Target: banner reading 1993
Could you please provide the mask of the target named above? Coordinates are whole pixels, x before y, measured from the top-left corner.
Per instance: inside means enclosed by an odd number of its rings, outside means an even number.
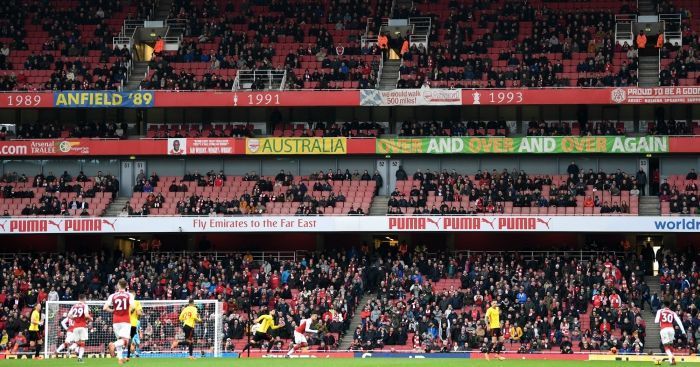
[[[112,108],[116,107],[127,108],[144,108],[153,107],[155,102],[154,92],[148,91],[131,91],[127,92],[107,91],[67,91],[63,92],[54,92],[54,107],[61,108]]]

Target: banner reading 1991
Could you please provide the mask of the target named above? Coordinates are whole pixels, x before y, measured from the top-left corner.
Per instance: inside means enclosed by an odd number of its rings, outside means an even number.
[[[154,92],[148,91],[131,91],[127,92],[109,91],[67,91],[63,92],[54,92],[54,107],[61,108],[111,108],[115,107],[130,108],[144,108],[153,107],[155,102]]]

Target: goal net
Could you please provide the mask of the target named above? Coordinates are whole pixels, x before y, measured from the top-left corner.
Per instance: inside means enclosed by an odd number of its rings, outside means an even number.
[[[178,318],[181,311],[187,305],[187,301],[170,300],[160,301],[150,301],[140,300],[143,311],[140,321],[140,329],[138,351],[139,357],[147,357],[151,356],[164,357],[186,356],[187,352],[186,347],[180,347],[172,348],[173,341],[184,341],[184,333]],[[223,336],[222,323],[223,305],[215,300],[196,300],[195,304],[203,321],[195,326],[195,339],[194,354],[198,357],[220,357]],[[108,345],[116,340],[112,326],[112,314],[102,310],[105,301],[86,301],[94,321],[88,324],[89,339],[86,343],[85,352],[86,357],[101,356],[108,354]],[[44,315],[44,353],[46,358],[57,356],[67,356],[66,352],[56,353],[57,348],[66,341],[66,332],[60,324],[76,301],[58,301],[56,302],[47,302]]]

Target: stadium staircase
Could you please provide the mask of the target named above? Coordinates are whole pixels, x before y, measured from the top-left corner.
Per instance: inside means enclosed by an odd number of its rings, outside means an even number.
[[[373,200],[370,208],[369,215],[376,216],[382,216],[387,214],[388,210],[388,206],[389,196],[375,196]]]
[[[648,15],[657,15],[657,11],[653,0],[638,0],[637,4],[638,6],[639,15],[643,16]]]
[[[126,204],[127,205],[131,199],[128,197],[119,197],[112,201],[112,202],[107,208],[103,216],[108,217],[115,217],[119,215]]]
[[[372,299],[376,298],[376,294],[372,293],[365,293],[361,298],[355,313],[350,323],[350,325],[347,331],[341,338],[338,342],[339,350],[348,350],[353,342],[353,338],[355,329],[360,325],[362,321],[361,312],[365,305]]]
[[[403,9],[411,9],[413,6],[413,0],[394,0],[392,3],[392,16],[394,16],[396,11]]]
[[[638,86],[643,87],[655,87],[659,86],[659,61],[659,55],[652,56],[644,55],[639,55],[639,79]]]
[[[157,6],[155,10],[154,18],[160,20],[160,19],[164,20],[168,18],[170,14],[170,11],[172,7],[172,0],[159,0]]]
[[[142,81],[145,77],[148,71],[148,62],[134,62],[132,72],[130,73],[128,81],[124,88],[127,90],[139,90]]]
[[[658,216],[661,214],[660,207],[659,198],[656,196],[639,196],[639,216]]]
[[[646,324],[645,351],[648,352],[664,352],[660,348],[660,343],[661,341],[659,331],[659,325],[654,322],[655,314],[651,311],[650,307],[646,307],[644,311],[642,311],[642,315]],[[646,277],[645,280],[650,289],[650,293],[651,295],[655,294],[660,295],[660,286],[658,277],[654,276],[655,277]]]
[[[381,78],[378,89],[383,90],[390,90],[396,88],[399,77],[401,62],[400,60],[384,60],[381,74]]]

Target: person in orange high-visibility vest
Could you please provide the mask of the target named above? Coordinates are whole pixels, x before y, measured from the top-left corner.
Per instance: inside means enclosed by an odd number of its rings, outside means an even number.
[[[164,40],[162,40],[160,36],[158,36],[154,46],[154,54],[159,55],[163,52],[164,48]]]
[[[643,31],[640,31],[638,36],[636,38],[637,45],[639,49],[644,49],[646,46],[647,42],[647,38]]]
[[[656,48],[662,48],[664,43],[664,34],[660,32],[657,39]]]
[[[380,34],[378,37],[377,44],[381,51],[383,56],[386,58],[388,54],[388,38],[385,34]]]
[[[403,57],[404,54],[408,52],[409,52],[409,43],[408,38],[405,38],[402,44],[400,54]]]

